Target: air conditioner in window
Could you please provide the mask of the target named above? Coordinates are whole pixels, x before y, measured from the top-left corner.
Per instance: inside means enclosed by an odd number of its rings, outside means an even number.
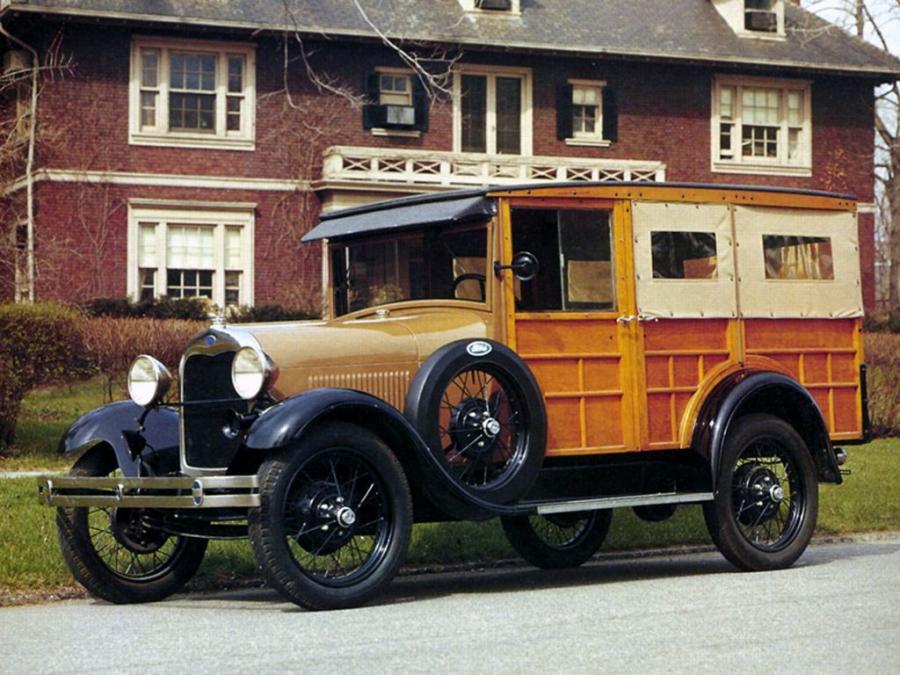
[[[2,68],[2,74],[7,75],[19,71],[28,70],[31,66],[31,62],[29,54],[23,50],[11,50],[3,53]]]
[[[415,122],[415,109],[411,106],[386,105],[386,124],[395,125],[412,126]]]

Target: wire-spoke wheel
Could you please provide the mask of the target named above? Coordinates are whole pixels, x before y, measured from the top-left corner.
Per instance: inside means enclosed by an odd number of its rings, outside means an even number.
[[[453,474],[460,483],[476,488],[490,487],[506,481],[523,460],[526,449],[524,426],[527,415],[524,401],[508,377],[500,370],[487,366],[473,365],[461,370],[451,378],[442,395],[438,423],[442,453]]]
[[[704,513],[711,536],[727,559],[739,568],[747,570],[777,569],[789,566],[802,554],[808,544],[815,526],[818,501],[818,486],[814,464],[805,443],[793,428],[781,419],[766,415],[753,415],[738,420],[736,429],[729,434],[719,466],[715,501],[704,504]]]
[[[464,340],[449,344],[434,353],[425,363],[415,377],[406,400],[406,415],[417,429],[445,473],[463,492],[494,503],[509,503],[522,497],[532,486],[542,465],[546,438],[546,418],[541,394],[533,375],[515,354],[502,345],[493,342]],[[471,517],[464,507],[454,504],[449,489],[438,486],[430,491],[449,513],[458,517]]]
[[[58,508],[57,523],[60,544],[64,558],[76,579],[94,596],[116,603],[133,603],[160,600],[177,591],[193,576],[202,561],[207,544],[206,540],[170,535],[154,528],[151,522],[152,512],[145,509],[96,507]],[[118,471],[115,456],[101,450],[87,454],[79,460],[69,474],[73,476],[103,477],[117,475]]]
[[[538,567],[549,569],[576,567],[590,559],[601,546],[609,530],[612,514],[611,510],[594,510],[596,511],[558,514],[543,516],[538,515],[502,517],[501,524],[509,542],[524,559]]]
[[[262,505],[250,517],[250,537],[258,560],[270,583],[291,601],[310,609],[329,609],[359,605],[371,598],[392,579],[404,556],[411,526],[411,503],[405,477],[397,461],[380,439],[362,428],[347,424],[333,424],[314,431],[296,446],[266,461],[260,469]]]

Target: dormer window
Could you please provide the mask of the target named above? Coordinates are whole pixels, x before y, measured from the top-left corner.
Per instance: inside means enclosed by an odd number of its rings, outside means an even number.
[[[744,17],[744,27],[747,31],[771,33],[778,33],[778,15],[776,10],[777,0],[745,0]]]
[[[762,39],[783,40],[785,35],[784,24],[784,0],[711,0],[712,4],[736,35],[741,37]]]
[[[520,0],[458,0],[464,11],[476,14],[500,16],[509,15],[518,15],[520,12]]]
[[[510,11],[512,8],[512,0],[475,0],[475,5],[477,9],[493,11]]]

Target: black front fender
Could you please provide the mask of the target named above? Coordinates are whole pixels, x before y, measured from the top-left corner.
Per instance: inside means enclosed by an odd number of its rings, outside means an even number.
[[[264,411],[249,429],[244,445],[245,449],[261,456],[263,452],[285,447],[301,439],[306,431],[317,424],[325,422],[346,422],[366,428],[382,438],[396,455],[408,477],[414,497],[423,496],[440,511],[452,517],[479,518],[517,513],[514,509],[493,504],[465,492],[433,454],[410,422],[395,408],[381,399],[359,391],[335,388],[322,388],[309,391],[287,399]]]
[[[177,463],[180,433],[178,412],[169,408],[156,408],[148,411],[142,429],[137,422],[145,410],[131,401],[120,401],[92,410],[73,423],[61,438],[58,449],[61,454],[76,455],[98,444],[105,444],[113,449],[124,476],[139,476],[141,460],[151,454],[158,459],[164,457],[176,465],[168,469],[177,468]]]

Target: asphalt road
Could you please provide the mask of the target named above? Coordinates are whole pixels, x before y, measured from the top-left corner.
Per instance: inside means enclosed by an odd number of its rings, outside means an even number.
[[[0,609],[0,673],[92,672],[165,673],[249,672],[358,673],[684,672],[747,673],[900,673],[900,538],[862,543],[813,546],[792,569],[769,573],[737,573],[716,553],[595,562],[580,569],[551,573],[524,568],[400,577],[379,604],[358,609],[323,613],[304,612],[265,589],[181,596],[154,605],[116,606],[85,600]]]

